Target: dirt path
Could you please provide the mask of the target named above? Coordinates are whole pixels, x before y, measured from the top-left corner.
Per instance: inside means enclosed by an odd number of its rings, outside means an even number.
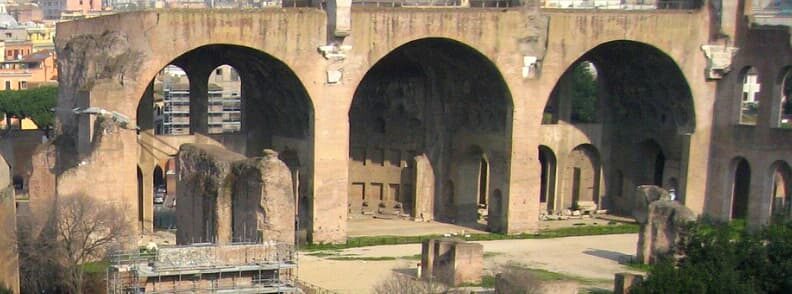
[[[636,250],[637,234],[632,234],[618,235],[588,236],[538,240],[508,240],[479,242],[484,246],[485,255],[485,272],[490,273],[501,265],[513,262],[532,268],[536,268],[565,274],[593,281],[596,286],[609,288],[615,272],[630,271],[618,262],[629,260]],[[318,286],[342,293],[368,293],[381,281],[389,277],[395,272],[400,272],[414,275],[418,260],[407,258],[420,254],[420,243],[406,245],[379,246],[349,249],[330,253],[339,256],[358,258],[396,257],[398,259],[377,261],[367,260],[332,260],[327,257],[311,256],[304,253],[300,256],[299,278]]]

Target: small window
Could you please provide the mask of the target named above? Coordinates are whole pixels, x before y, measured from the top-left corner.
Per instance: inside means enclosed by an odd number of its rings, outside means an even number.
[[[759,82],[758,75],[755,68],[750,67],[745,70],[743,76],[741,88],[740,114],[739,119],[739,124],[744,125],[756,125],[758,117],[759,107],[759,94],[761,90],[761,85]]]
[[[218,68],[215,70],[215,74],[218,75],[222,75],[223,73],[222,68]]]
[[[28,87],[27,81],[20,81],[19,84],[19,89],[27,89]]]
[[[792,77],[792,69],[788,69],[783,79],[781,86],[781,92],[779,112],[780,112],[778,125],[782,128],[792,128],[792,98]]]
[[[11,90],[11,81],[5,81],[5,90]]]

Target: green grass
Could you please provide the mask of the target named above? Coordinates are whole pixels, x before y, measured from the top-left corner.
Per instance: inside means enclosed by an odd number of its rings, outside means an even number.
[[[651,265],[647,264],[644,264],[636,260],[632,259],[623,265],[627,267],[632,270],[643,272],[649,272],[651,269]]]
[[[597,225],[577,226],[541,231],[538,233],[527,233],[511,235],[492,233],[470,234],[470,238],[463,238],[464,240],[471,241],[507,240],[516,239],[544,239],[577,236],[638,233],[638,225],[634,224],[617,223],[613,224],[609,224],[605,225]],[[361,247],[385,245],[411,244],[420,243],[424,240],[444,237],[439,235],[405,236],[369,236],[348,238],[346,243],[336,244],[308,244],[300,250],[309,251],[338,250],[343,249]]]
[[[542,281],[576,281],[582,285],[609,284],[613,282],[608,279],[594,279],[582,277],[574,275],[567,274],[550,271],[544,269],[534,268],[529,267],[519,264],[511,263],[505,266],[506,271],[509,267],[516,268],[526,271],[530,274],[535,278]]]
[[[464,283],[459,286],[462,287],[477,287],[490,288],[494,288],[496,280],[495,276],[489,275],[483,275],[480,283]]]

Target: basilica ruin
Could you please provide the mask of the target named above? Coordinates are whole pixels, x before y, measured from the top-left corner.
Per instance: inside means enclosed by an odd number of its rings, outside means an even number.
[[[540,8],[531,5],[502,9],[397,9],[354,7],[348,2],[333,1],[326,11],[310,7],[254,10],[157,10],[126,13],[58,24],[57,47],[60,65],[57,164],[52,170],[57,194],[81,193],[131,205],[141,232],[155,229],[153,201],[155,187],[164,187],[166,204],[174,200],[181,243],[249,240],[268,235],[286,241],[280,225],[292,227],[313,243],[345,241],[348,219],[375,217],[444,222],[505,233],[535,232],[542,215],[606,212],[628,216],[635,205],[634,187],[651,184],[675,191],[676,199],[694,213],[724,219],[743,218],[753,225],[767,223],[771,215],[789,208],[791,145],[784,87],[792,78],[789,33],[760,22],[745,1],[712,1],[667,9],[634,11]],[[280,208],[247,196],[277,194],[295,213],[278,215],[248,211],[239,219],[233,211],[249,202],[262,211]],[[274,161],[282,184],[270,186],[266,175]],[[259,186],[247,186],[229,179],[255,178]],[[590,88],[577,88],[582,75],[590,79]],[[178,67],[173,77],[162,78],[162,71]],[[108,127],[97,116],[114,122]]]

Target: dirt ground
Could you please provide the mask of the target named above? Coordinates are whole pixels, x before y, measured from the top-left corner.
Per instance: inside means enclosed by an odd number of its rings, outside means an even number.
[[[463,231],[467,233],[484,233],[485,227],[479,224],[469,227],[438,222],[419,222],[397,219],[388,219],[362,218],[349,220],[347,229],[349,237],[369,236],[410,236],[451,233],[459,233]],[[562,220],[546,221],[540,222],[540,229],[552,229],[582,225],[605,224],[611,221],[626,222],[631,222],[632,220],[615,216],[603,215],[599,218],[583,218]]]
[[[583,282],[582,288],[590,287],[605,289],[612,289],[613,275],[618,272],[631,271],[621,263],[629,260],[636,251],[637,234],[617,235],[591,236],[535,240],[508,240],[479,242],[484,245],[485,257],[485,274],[493,274],[500,266],[512,263],[531,268],[541,269],[575,277]],[[370,293],[375,286],[395,273],[415,275],[418,262],[414,256],[420,254],[420,244],[381,246],[355,248],[333,252],[322,252],[331,256],[311,256],[307,251],[300,254],[299,267],[299,278],[315,285],[341,293]],[[369,258],[396,257],[396,260],[333,260],[334,256],[341,256],[349,258]]]
[[[535,240],[516,240],[482,241],[485,254],[485,274],[494,275],[502,265],[512,264],[564,274],[578,280],[583,288],[612,289],[613,277],[616,272],[632,271],[622,264],[631,259],[636,252],[637,234],[590,236]],[[415,276],[421,249],[419,244],[377,246],[347,249],[338,251],[302,252],[299,256],[298,278],[315,285],[340,293],[370,293],[377,284],[397,273]],[[485,233],[481,230],[437,222],[422,223],[403,220],[369,219],[351,220],[348,224],[349,237],[380,235],[407,236],[453,233]],[[606,219],[592,218],[541,222],[541,229],[547,229],[584,225],[604,225],[613,220],[622,221],[626,220],[605,216]],[[164,245],[175,245],[174,231],[161,230],[139,240],[141,245],[151,241]],[[340,257],[348,260],[336,260]]]

